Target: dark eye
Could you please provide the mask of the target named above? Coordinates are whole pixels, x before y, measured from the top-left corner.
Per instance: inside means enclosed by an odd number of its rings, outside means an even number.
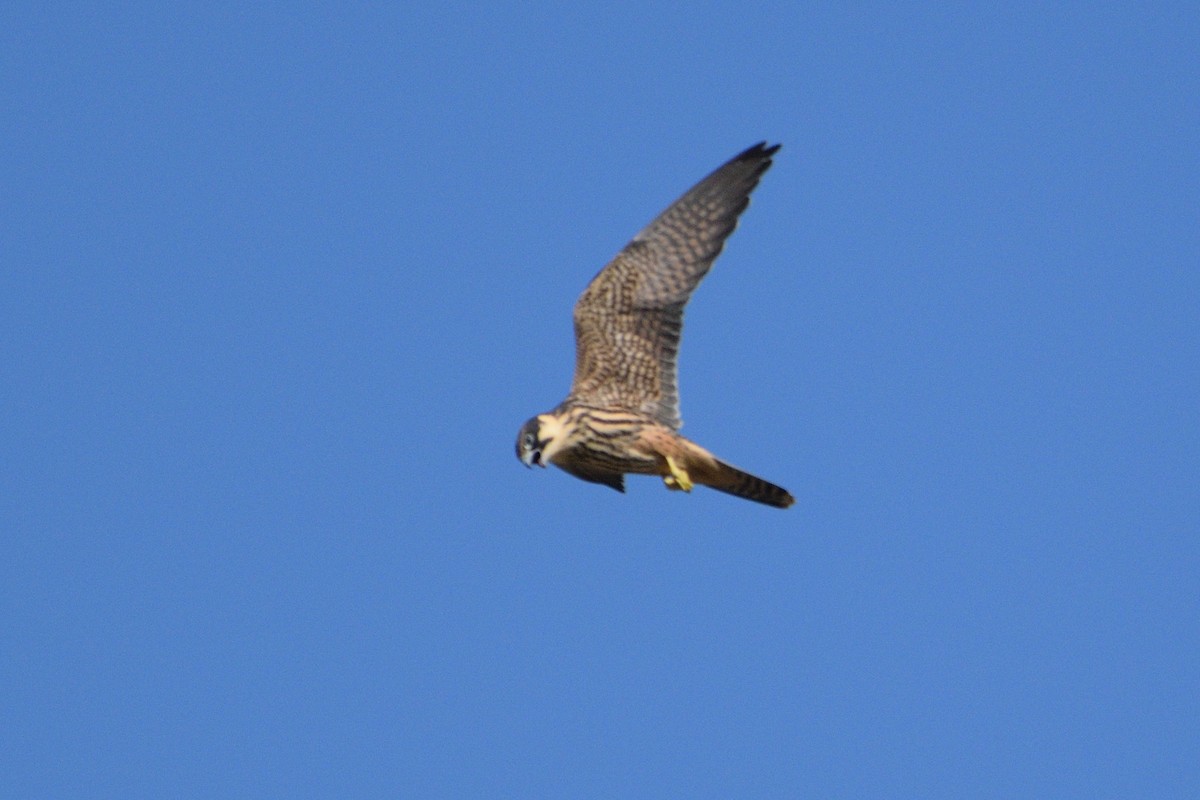
[[[535,439],[532,433],[526,433],[524,437],[524,446],[527,448],[532,448],[535,443]]]

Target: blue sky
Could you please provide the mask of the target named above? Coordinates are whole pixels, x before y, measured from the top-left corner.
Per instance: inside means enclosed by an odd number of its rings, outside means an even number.
[[[12,6],[0,13],[0,371],[0,633],[0,795],[7,797],[1186,797],[1200,788],[1200,568],[1197,398],[1200,394],[1199,14],[1191,4],[1105,4],[1085,11],[1041,7],[646,5],[493,4],[483,8],[420,4]],[[518,464],[511,446],[520,423],[563,398],[574,366],[569,309],[589,278],[648,220],[710,169],[760,139],[784,143],[740,227],[689,308],[680,368],[685,433],[721,456],[790,489],[798,503],[785,513],[712,492],[667,493],[658,480],[632,478],[626,495]]]

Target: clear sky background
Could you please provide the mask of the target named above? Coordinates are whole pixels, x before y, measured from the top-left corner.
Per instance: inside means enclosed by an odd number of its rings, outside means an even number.
[[[1200,14],[1193,3],[978,7],[503,3],[415,4],[9,4],[0,15],[0,685],[0,797],[1195,797],[1200,789],[1200,435]],[[671,494],[657,479],[631,478],[627,495],[517,463],[512,447],[519,424],[563,399],[574,367],[570,307],[593,274],[663,207],[727,158],[761,139],[784,144],[720,261],[689,306],[680,366],[684,432],[718,454],[792,490],[798,504],[783,512],[704,490]]]

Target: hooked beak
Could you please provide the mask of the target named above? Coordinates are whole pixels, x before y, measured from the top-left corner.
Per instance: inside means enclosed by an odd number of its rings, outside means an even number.
[[[541,449],[534,449],[522,454],[521,460],[527,468],[531,468],[535,464],[544,468],[545,466],[541,457]]]

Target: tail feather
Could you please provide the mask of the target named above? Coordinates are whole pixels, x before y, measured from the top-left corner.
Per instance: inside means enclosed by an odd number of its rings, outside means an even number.
[[[794,497],[784,489],[716,459],[717,469],[714,474],[704,476],[698,481],[712,488],[739,497],[779,508],[789,508],[795,501]]]

